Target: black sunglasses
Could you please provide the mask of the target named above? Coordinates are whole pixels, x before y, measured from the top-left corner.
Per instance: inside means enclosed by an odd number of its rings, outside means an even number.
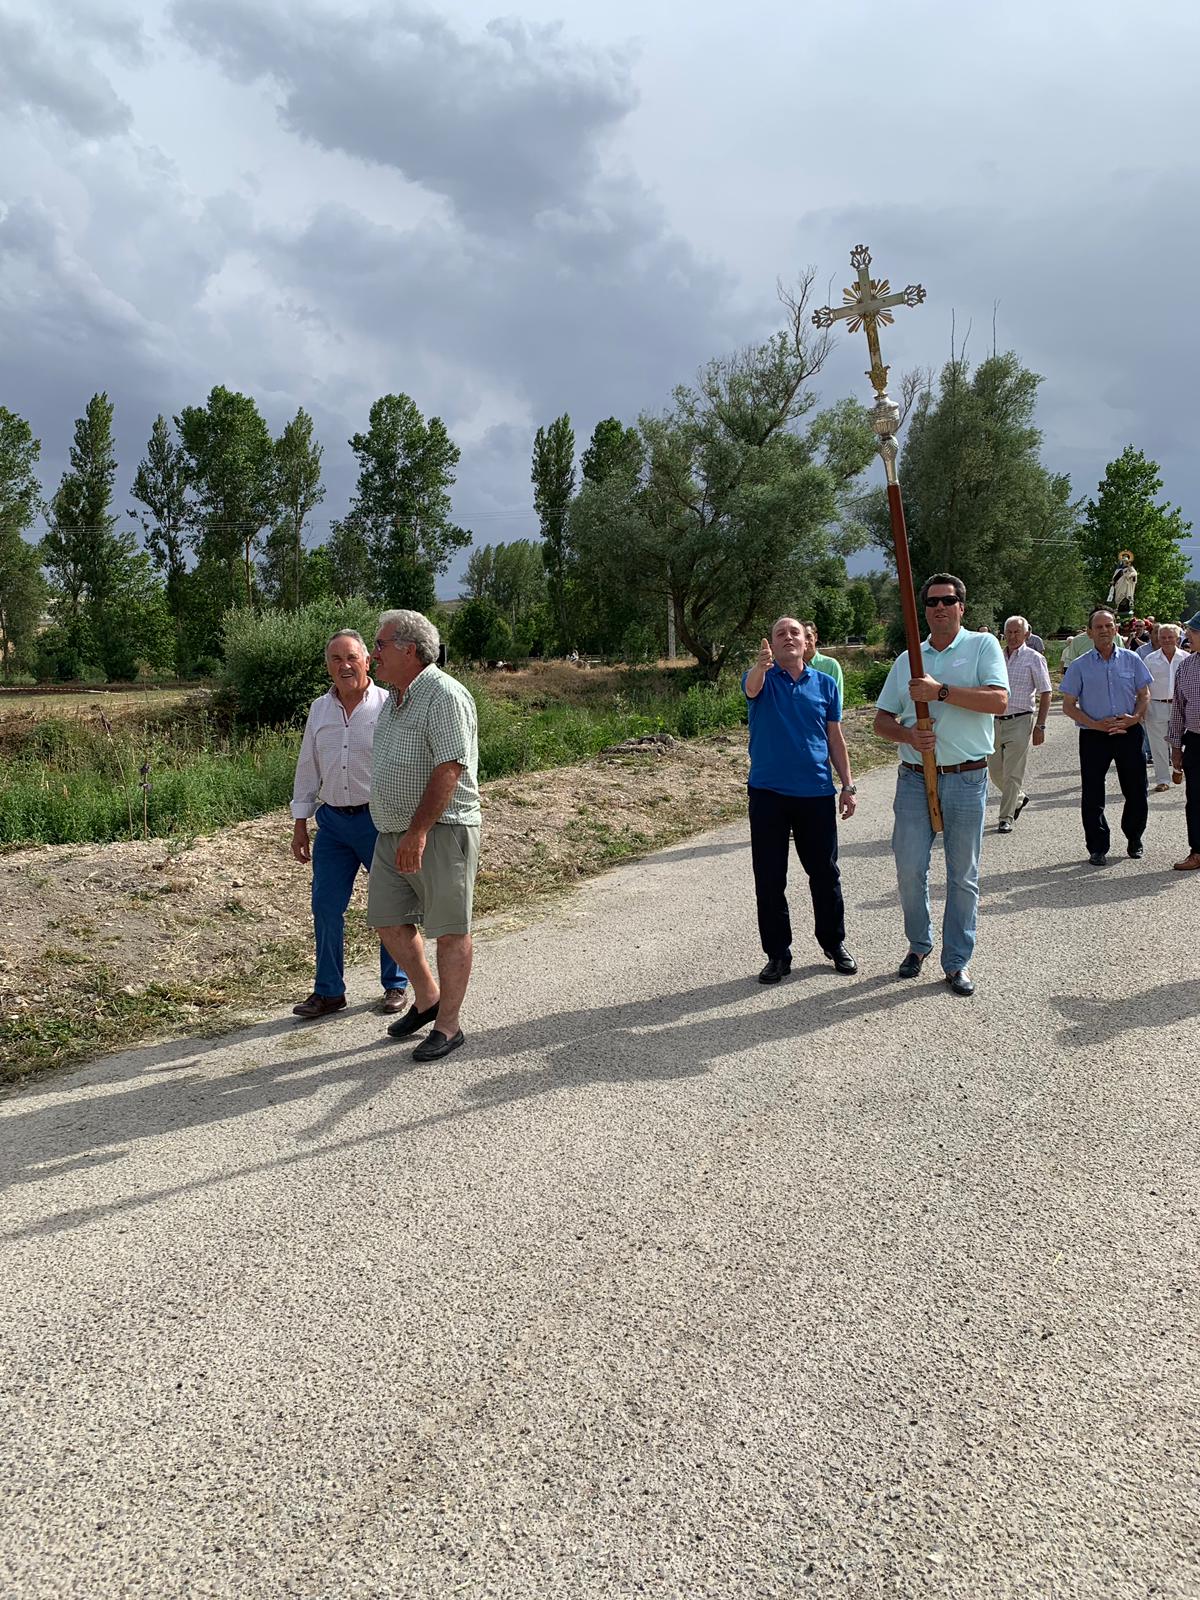
[[[957,605],[961,603],[956,595],[946,596],[940,595],[938,596],[930,596],[926,599],[925,603],[927,607],[945,606],[947,607]]]

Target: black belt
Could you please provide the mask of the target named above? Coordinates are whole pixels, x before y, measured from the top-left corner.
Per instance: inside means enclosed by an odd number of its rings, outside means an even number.
[[[1032,715],[1032,709],[1023,712],[1000,715],[995,720],[1012,720],[1016,718],[1028,716]]]
[[[369,803],[350,806],[336,806],[325,802],[324,808],[343,815],[355,815],[360,814],[369,810]]]
[[[935,769],[939,775],[949,775],[979,770],[987,767],[987,761],[985,757],[977,760],[951,765],[939,766]],[[923,774],[923,767],[910,762],[901,760],[901,767],[918,774]]]

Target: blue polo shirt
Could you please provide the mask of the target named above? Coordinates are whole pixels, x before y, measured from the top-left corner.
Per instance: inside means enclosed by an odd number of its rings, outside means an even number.
[[[1008,687],[1008,674],[1002,647],[993,635],[960,628],[944,651],[935,650],[928,639],[921,645],[925,673],[938,682],[959,687]],[[949,766],[983,759],[994,752],[994,717],[990,714],[935,701],[928,707],[936,737],[935,756],[937,766]],[[907,687],[912,678],[906,650],[896,658],[877,700],[878,708],[894,715],[904,727],[916,726],[916,711]],[[920,768],[905,749],[900,760]]]
[[[751,787],[767,789],[789,796],[805,798],[833,795],[835,791],[829,759],[827,723],[841,721],[841,695],[834,678],[807,665],[796,680],[778,664],[770,665],[758,696],[748,699],[750,769],[748,781]]]
[[[1143,659],[1128,649],[1115,649],[1106,661],[1094,647],[1070,663],[1061,684],[1061,693],[1074,697],[1086,715],[1096,720],[1134,714],[1139,688],[1152,683],[1152,676]]]

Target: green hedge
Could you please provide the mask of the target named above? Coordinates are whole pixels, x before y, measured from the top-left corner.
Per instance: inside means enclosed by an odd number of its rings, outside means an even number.
[[[331,686],[323,655],[330,636],[342,629],[356,629],[371,647],[380,610],[364,599],[343,601],[323,600],[290,612],[270,610],[258,613],[245,608],[228,613],[224,623],[225,660],[220,679],[221,689],[232,698],[235,720],[252,727],[287,726],[302,722],[313,699]]]

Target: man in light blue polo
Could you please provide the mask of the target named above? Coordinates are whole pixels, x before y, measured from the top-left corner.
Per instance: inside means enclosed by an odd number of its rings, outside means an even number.
[[[921,761],[924,751],[935,751],[947,873],[947,893],[942,929],[941,964],[949,987],[958,995],[971,996],[975,987],[968,968],[975,948],[979,891],[978,874],[988,782],[987,759],[994,749],[993,718],[1007,709],[1008,677],[1003,652],[995,636],[963,628],[966,592],[962,579],[945,572],[928,577],[920,593],[929,630],[920,673],[910,671],[907,651],[895,660],[877,702],[875,733],[903,747],[894,804],[893,849],[909,950],[899,968],[901,978],[917,977],[933,943],[928,877],[933,838]],[[928,703],[933,727],[923,731],[916,726],[915,701]]]
[[[1143,744],[1143,723],[1150,701],[1151,671],[1135,652],[1114,647],[1118,626],[1115,614],[1105,606],[1094,609],[1088,623],[1093,648],[1070,664],[1061,684],[1064,714],[1078,725],[1081,774],[1081,814],[1090,865],[1105,865],[1111,837],[1105,813],[1105,784],[1109,765],[1115,761],[1124,803],[1121,824],[1129,858],[1140,859],[1143,854],[1142,838],[1148,817],[1147,781]]]

